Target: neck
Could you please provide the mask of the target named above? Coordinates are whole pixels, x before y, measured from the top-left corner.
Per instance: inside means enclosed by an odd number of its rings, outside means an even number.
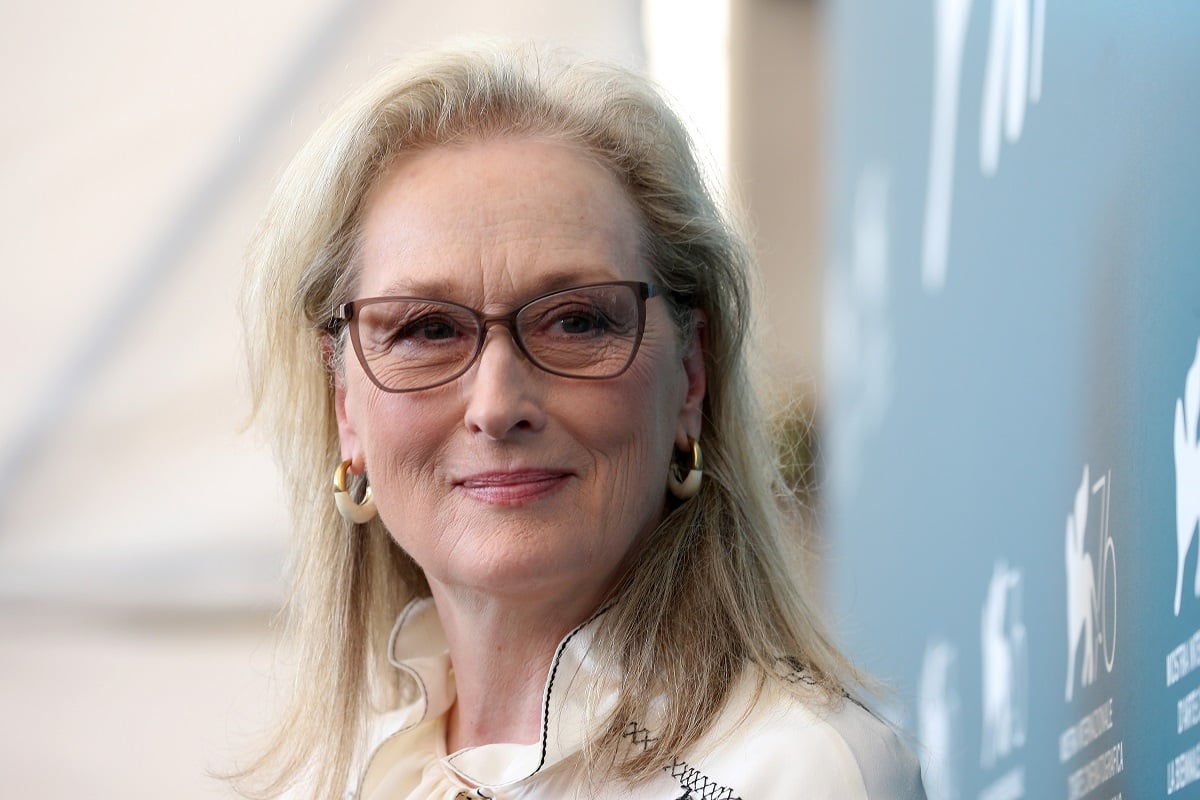
[[[500,742],[534,744],[540,739],[542,706],[546,678],[557,646],[566,635],[594,612],[598,598],[572,598],[553,603],[523,603],[430,583],[447,640],[454,673],[456,700],[447,717],[446,743],[449,754],[462,748]]]

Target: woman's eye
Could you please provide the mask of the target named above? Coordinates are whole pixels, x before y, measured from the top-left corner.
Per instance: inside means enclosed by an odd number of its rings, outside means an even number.
[[[602,315],[595,312],[588,313],[576,312],[560,316],[558,323],[559,330],[566,334],[578,335],[603,331],[608,327]]]
[[[455,338],[459,333],[458,326],[451,320],[440,317],[424,317],[399,327],[394,336],[394,340],[417,343],[429,341],[441,341]]]
[[[534,327],[545,335],[575,337],[601,335],[611,331],[614,323],[604,309],[594,304],[573,302],[561,304],[540,314],[540,322]]]
[[[413,338],[427,340],[442,340],[452,338],[457,334],[455,326],[446,320],[434,319],[428,319],[415,322],[405,327],[401,332],[402,338]]]

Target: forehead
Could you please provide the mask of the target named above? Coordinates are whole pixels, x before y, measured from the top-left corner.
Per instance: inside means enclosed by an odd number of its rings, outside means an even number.
[[[626,192],[610,171],[574,147],[559,143],[529,139],[501,139],[435,148],[403,159],[386,171],[366,199],[357,296],[409,294],[441,297],[480,305],[507,303],[540,291],[577,284],[613,280],[646,280],[650,277],[642,254],[639,217]]]

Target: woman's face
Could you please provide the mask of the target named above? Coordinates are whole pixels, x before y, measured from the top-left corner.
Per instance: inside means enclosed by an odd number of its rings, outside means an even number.
[[[629,370],[610,380],[579,380],[547,374],[526,360],[503,325],[489,326],[483,353],[464,375],[442,386],[406,393],[387,393],[374,386],[350,351],[335,389],[343,455],[368,474],[380,515],[393,537],[422,567],[435,590],[451,587],[530,602],[569,595],[595,603],[610,586],[624,557],[662,518],[671,450],[699,435],[704,376],[699,344],[680,342],[663,298],[647,300],[645,334]],[[650,281],[640,244],[638,218],[621,185],[602,167],[568,146],[526,139],[501,139],[421,152],[394,165],[367,197],[357,297],[411,296],[456,302],[490,315],[504,314],[554,289],[611,281]]]

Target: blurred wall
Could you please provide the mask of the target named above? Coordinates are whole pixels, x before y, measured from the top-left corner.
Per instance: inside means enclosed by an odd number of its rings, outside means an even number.
[[[764,358],[779,378],[779,390],[816,396],[822,362],[820,339],[825,220],[822,191],[826,177],[824,166],[824,52],[821,4],[807,0],[740,0],[731,6],[730,152],[731,194],[744,213],[761,266]]]

